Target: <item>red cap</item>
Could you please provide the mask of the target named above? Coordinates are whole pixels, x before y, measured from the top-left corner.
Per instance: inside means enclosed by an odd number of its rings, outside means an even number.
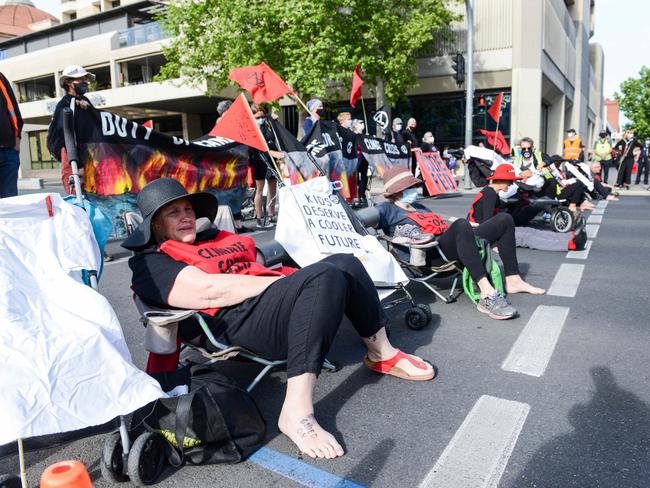
[[[512,164],[507,163],[503,163],[498,166],[494,171],[492,176],[486,178],[486,180],[507,180],[509,181],[522,180],[523,178],[516,175],[515,168]]]

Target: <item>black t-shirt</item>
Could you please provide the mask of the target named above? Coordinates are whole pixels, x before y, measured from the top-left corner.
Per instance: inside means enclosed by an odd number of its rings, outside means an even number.
[[[641,147],[641,144],[635,139],[626,141],[624,140],[619,141],[616,145],[615,148],[619,153],[621,155],[622,161],[634,160],[634,147]]]
[[[129,266],[133,273],[132,280],[133,291],[146,303],[152,306],[164,308],[170,307],[168,300],[169,294],[180,271],[190,264],[175,260],[168,255],[157,250],[160,245],[156,244],[129,258]],[[219,229],[211,228],[197,234],[195,242],[196,244],[214,239],[219,234]]]
[[[468,221],[480,224],[488,220],[498,213],[499,199],[497,192],[493,188],[486,186],[478,193],[473,202],[468,217]]]
[[[409,145],[411,149],[419,147],[419,143],[416,134],[408,128],[401,133],[401,134],[404,141],[405,142]]]
[[[63,115],[63,109],[71,106],[72,95],[66,94],[61,99],[56,105],[50,125],[48,129],[47,142],[47,147],[54,158],[60,161],[61,155],[61,150],[65,145]],[[90,100],[84,96],[79,97],[74,97],[78,100],[84,100],[92,106]]]

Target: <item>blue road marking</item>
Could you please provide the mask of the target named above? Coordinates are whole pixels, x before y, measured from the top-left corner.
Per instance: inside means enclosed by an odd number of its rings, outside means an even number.
[[[248,458],[248,460],[280,475],[284,477],[292,480],[304,486],[316,488],[364,488],[364,486],[329,473],[299,460],[285,455],[268,448],[262,447]]]

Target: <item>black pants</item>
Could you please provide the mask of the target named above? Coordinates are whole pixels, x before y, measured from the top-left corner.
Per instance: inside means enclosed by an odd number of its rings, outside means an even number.
[[[352,255],[337,254],[302,269],[272,284],[261,294],[238,305],[222,309],[207,322],[218,340],[234,345],[242,346],[268,359],[287,359],[288,378],[305,373],[319,373],[344,315],[349,319],[359,335],[364,338],[372,336],[387,324],[387,318],[381,307],[377,293],[372,281],[359,260]]]
[[[609,173],[610,169],[614,166],[614,162],[610,159],[611,160],[602,160],[600,161],[601,165],[601,173],[603,182],[606,183],[608,182]]]
[[[643,180],[645,185],[648,185],[649,174],[650,170],[650,159],[645,157],[640,157],[638,161],[638,166],[636,180],[635,184],[639,184],[641,180],[641,175],[643,171],[644,176]]]
[[[633,166],[634,164],[634,159],[631,157],[624,160],[621,164],[618,171],[617,182],[616,181],[617,186],[630,185]]]
[[[582,182],[576,180],[576,182],[564,187],[560,192],[558,198],[561,200],[565,200],[569,203],[579,205],[584,202],[587,188]]]
[[[468,269],[472,279],[476,282],[487,276],[487,274],[476,245],[476,237],[484,238],[492,245],[496,244],[503,264],[506,276],[518,275],[519,271],[516,253],[515,228],[513,219],[510,214],[504,212],[496,215],[478,226],[473,228],[466,219],[460,219],[453,222],[448,230],[439,237],[439,248],[449,260],[458,260]],[[434,248],[428,251],[427,264],[437,264],[436,261],[440,261],[437,250]]]
[[[610,188],[606,187],[599,181],[595,179],[594,180],[594,188],[598,194],[599,195],[604,199],[608,197],[610,194],[612,190]]]
[[[358,168],[357,172],[358,182],[358,199],[366,199],[366,194],[368,183],[368,161],[363,157],[358,158]]]

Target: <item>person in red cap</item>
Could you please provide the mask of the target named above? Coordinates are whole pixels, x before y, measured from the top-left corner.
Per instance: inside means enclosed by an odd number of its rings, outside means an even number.
[[[414,225],[426,233],[437,236],[439,246],[427,250],[426,266],[443,264],[440,252],[448,259],[458,261],[467,268],[472,278],[477,284],[480,290],[480,299],[476,309],[497,320],[514,318],[518,312],[501,293],[496,290],[489,281],[475,241],[479,236],[497,247],[504,265],[506,292],[510,294],[520,293],[543,294],[546,290],[530,285],[521,278],[516,255],[514,222],[512,216],[507,213],[498,214],[474,228],[467,219],[458,219],[449,225],[443,218],[417,202],[417,187],[423,183],[413,176],[405,166],[394,166],[387,169],[383,176],[385,191],[384,196],[389,200],[376,206],[379,213],[379,227],[388,235],[393,235],[398,226]]]
[[[497,166],[492,176],[485,178],[490,182],[477,195],[472,203],[468,217],[468,220],[472,223],[481,224],[499,213],[500,203],[498,192],[504,191],[515,181],[524,179],[517,175],[515,168],[512,164],[505,163]]]

